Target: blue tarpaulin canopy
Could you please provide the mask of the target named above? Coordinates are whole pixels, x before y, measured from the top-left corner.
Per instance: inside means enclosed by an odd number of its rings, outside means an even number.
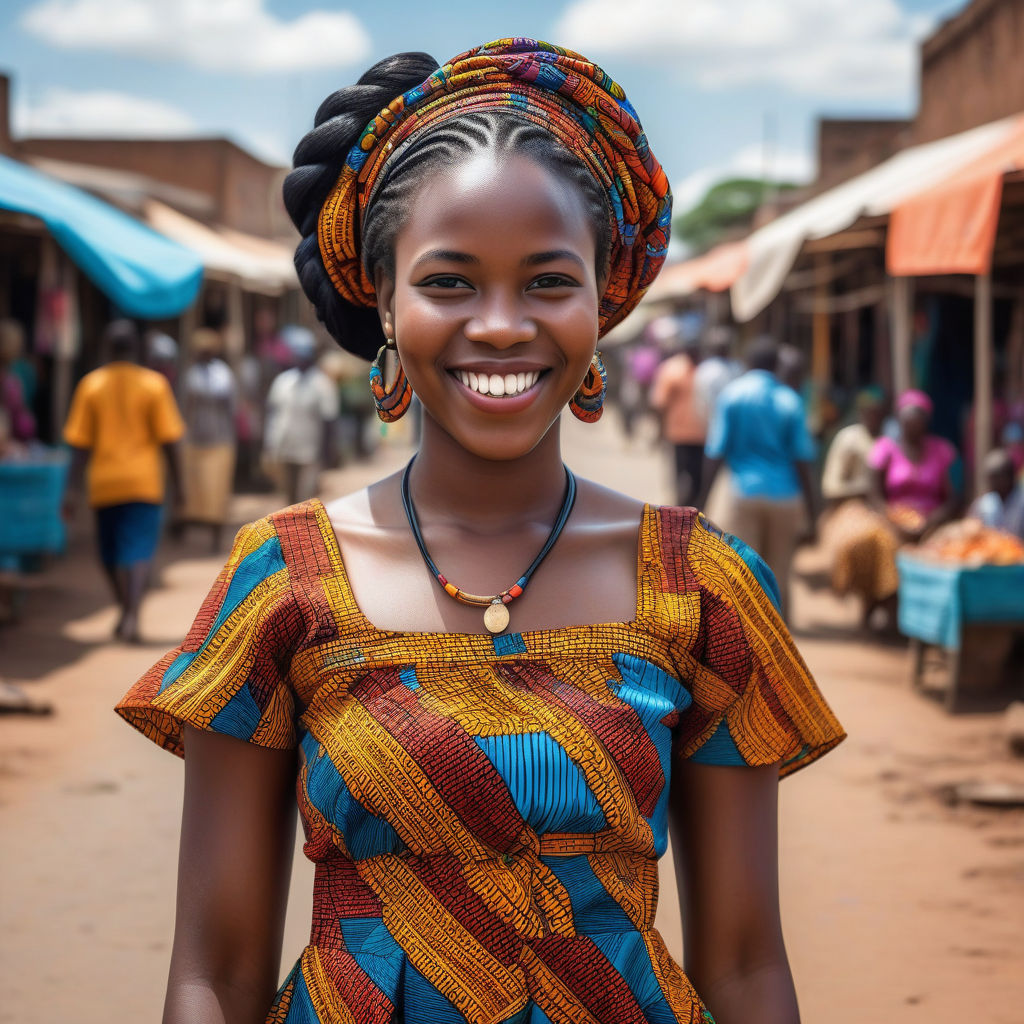
[[[16,161],[0,156],[0,208],[27,214],[42,220],[60,246],[87,276],[125,314],[151,320],[175,316],[194,303],[202,279],[202,264],[195,254],[99,199]]]

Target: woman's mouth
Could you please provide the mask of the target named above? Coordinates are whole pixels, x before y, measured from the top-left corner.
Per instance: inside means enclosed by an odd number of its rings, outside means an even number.
[[[534,387],[542,374],[537,370],[504,374],[476,372],[459,369],[450,371],[464,387],[482,396],[494,398],[514,397],[524,394]]]

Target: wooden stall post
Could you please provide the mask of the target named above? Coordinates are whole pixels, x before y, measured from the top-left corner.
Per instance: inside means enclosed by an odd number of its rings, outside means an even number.
[[[890,305],[892,372],[893,390],[896,397],[911,386],[911,352],[913,321],[913,278],[900,276],[891,278]]]
[[[993,392],[992,282],[990,273],[975,277],[974,324],[974,477],[975,496],[984,493],[986,484],[983,462],[991,447],[993,426]]]

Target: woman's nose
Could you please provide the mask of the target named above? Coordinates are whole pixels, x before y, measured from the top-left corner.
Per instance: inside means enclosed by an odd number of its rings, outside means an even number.
[[[464,333],[469,340],[484,343],[496,348],[503,348],[532,340],[537,336],[537,325],[526,314],[521,304],[512,297],[496,295],[484,299],[475,315],[465,324]]]

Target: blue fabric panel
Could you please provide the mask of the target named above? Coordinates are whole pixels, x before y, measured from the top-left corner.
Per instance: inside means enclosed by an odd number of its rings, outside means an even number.
[[[401,1002],[401,1021],[405,1024],[466,1024],[466,1018],[445,995],[440,992],[406,959],[403,980],[404,984]]]
[[[518,633],[511,634],[501,634],[494,636],[493,641],[494,650],[497,655],[502,656],[513,654],[527,653],[527,648],[522,634]]]
[[[586,855],[571,856],[544,856],[540,858],[552,871],[568,892],[572,906],[574,923],[577,932],[593,937],[593,933],[608,931],[615,932],[634,931],[635,927],[623,909],[611,896],[594,873]]]
[[[307,793],[312,803],[326,820],[330,822],[340,831],[353,858],[360,859],[384,853],[398,853],[405,846],[391,824],[364,807],[352,794],[331,758],[322,754],[318,743],[316,753],[311,753],[312,748],[309,741],[304,741],[303,748],[307,758]]]
[[[655,856],[660,857],[667,848],[667,806],[669,789],[672,731],[662,723],[665,717],[675,711],[683,712],[692,702],[692,697],[681,682],[657,666],[633,655],[618,653],[612,656],[614,664],[621,674],[622,682],[613,681],[609,684],[618,697],[634,708],[658,754],[665,784],[649,821],[655,838]]]
[[[321,1024],[320,1019],[313,1006],[311,998],[301,970],[295,973],[295,983],[292,1000],[286,1018],[286,1024]]]
[[[505,1019],[501,1024],[552,1024],[551,1020],[536,1004],[530,1001],[517,1013],[512,1016]]]
[[[202,262],[196,254],[150,229],[141,222],[89,194],[19,162],[0,155],[0,208],[26,213],[43,221],[57,242],[89,278],[124,314],[147,319],[161,319],[176,316],[195,301],[202,278]]]
[[[709,738],[690,758],[693,762],[716,765],[746,765],[746,762],[735,743],[728,728],[727,722],[723,719]]]
[[[251,738],[259,724],[262,712],[252,695],[248,683],[245,683],[212,720],[211,727],[214,731],[227,734],[247,741]]]
[[[367,918],[340,918],[340,926],[345,947],[374,984],[396,1005],[400,1005],[403,966],[405,954],[379,917]]]
[[[202,651],[228,618],[255,589],[263,580],[286,568],[277,536],[270,538],[239,562],[234,571],[219,612],[202,646],[195,652],[181,652],[167,669],[161,682],[160,693],[174,683]]]
[[[649,955],[639,932],[635,931],[625,933],[599,933],[589,936],[628,985],[649,1024],[678,1024],[678,1018],[674,1015],[663,994],[652,967]]]
[[[406,666],[400,670],[400,681],[411,690],[415,690],[419,688],[419,684],[416,675],[414,666]]]
[[[475,741],[495,767],[505,782],[520,814],[535,832],[596,832],[606,828],[605,816],[579,769],[561,746],[547,732],[477,737]]]

